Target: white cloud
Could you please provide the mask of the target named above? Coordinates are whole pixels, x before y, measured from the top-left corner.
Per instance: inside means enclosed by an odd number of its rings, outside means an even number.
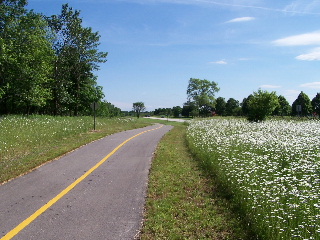
[[[320,31],[317,31],[313,32],[297,35],[287,37],[276,40],[272,42],[274,45],[281,46],[299,46],[316,45],[320,45]],[[295,59],[300,60],[307,61],[311,61],[320,60],[320,47],[318,47],[311,50],[307,53],[296,56]]]
[[[254,17],[241,17],[239,18],[235,18],[228,21],[225,23],[229,23],[242,22],[251,21],[255,19]]]
[[[222,64],[226,64],[228,63],[224,60],[218,60],[220,61],[208,62],[211,64],[219,64],[224,65]]]
[[[301,84],[300,87],[310,88],[315,89],[320,89],[320,82],[313,82],[309,83]]]
[[[316,48],[312,50],[308,53],[306,54],[302,54],[296,57],[297,60],[302,60],[309,61],[320,60],[320,47]]]
[[[277,88],[281,88],[281,86],[277,85],[261,85],[260,88],[268,88],[272,89]]]
[[[315,45],[320,45],[320,32],[318,31],[314,32],[297,35],[291,36],[279,39],[272,42],[274,45],[281,46],[296,46]]]

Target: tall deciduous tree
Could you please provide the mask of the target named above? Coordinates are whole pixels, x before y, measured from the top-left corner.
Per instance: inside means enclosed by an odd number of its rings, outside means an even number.
[[[305,116],[306,116],[312,113],[312,107],[310,99],[305,93],[301,91],[301,92],[295,101],[293,102],[292,107],[292,115],[302,114],[300,115]],[[298,113],[297,109],[297,105],[300,105],[301,107],[301,112]]]
[[[99,70],[99,64],[106,61],[107,52],[98,52],[99,41],[100,37],[98,32],[93,32],[91,28],[82,27],[82,20],[80,17],[80,11],[74,11],[68,4],[64,4],[60,15],[48,18],[51,27],[55,33],[56,38],[54,42],[54,47],[56,56],[53,89],[53,106],[55,114],[60,113],[66,110],[75,115],[89,107],[90,103],[101,97],[101,92],[97,86],[96,79],[92,71]],[[67,106],[67,109],[63,109],[62,106]],[[98,95],[93,94],[98,92]]]
[[[226,113],[226,103],[225,98],[221,97],[219,97],[216,99],[216,103],[215,110],[218,115],[224,116]]]
[[[275,115],[282,116],[286,116],[290,115],[291,110],[291,106],[290,105],[284,96],[280,95],[278,97],[279,104],[277,108],[275,109],[273,114]]]
[[[226,114],[229,116],[235,116],[239,114],[240,110],[240,105],[238,100],[237,102],[237,100],[233,98],[229,98],[226,104]]]
[[[192,78],[190,78],[187,90],[188,101],[193,102],[197,107],[199,112],[202,116],[206,116],[210,114],[214,109],[215,105],[215,93],[219,91],[218,85],[214,81],[210,82],[209,80],[204,79],[204,80]]]
[[[143,102],[136,102],[134,103],[133,104],[133,110],[136,114],[138,119],[140,117],[140,113],[144,111],[146,108]]]
[[[199,115],[199,112],[197,106],[196,107],[194,102],[187,101],[189,102],[184,103],[182,110],[182,115],[185,117],[190,117],[190,116],[194,117]]]
[[[36,112],[60,114],[90,114],[90,103],[100,101],[103,97],[102,87],[98,86],[96,76],[92,73],[100,68],[98,64],[106,61],[107,53],[98,51],[99,41],[100,36],[90,28],[83,27],[79,11],[75,11],[66,4],[62,6],[61,14],[56,16],[48,17],[26,10],[27,0],[0,0],[0,113],[27,113]]]
[[[116,107],[112,104],[111,103],[104,100],[99,103],[100,106],[99,107],[97,110],[97,116],[104,117],[117,117],[121,116],[121,109]]]
[[[17,31],[24,33],[19,35],[19,39],[16,43],[20,48],[20,50],[15,57],[19,63],[17,67],[19,73],[15,76],[16,80],[14,85],[15,95],[19,97],[15,101],[21,109],[26,108],[28,115],[33,108],[40,108],[45,106],[51,97],[51,92],[49,88],[51,81],[50,75],[52,72],[52,63],[54,56],[50,42],[48,41],[47,28],[47,24],[43,19],[41,15],[30,12],[23,17],[22,17]]]
[[[249,114],[249,109],[248,105],[249,101],[253,96],[251,93],[247,98],[244,98],[241,104],[241,106],[242,114],[246,116]]]
[[[1,82],[0,87],[3,93],[2,100],[2,107],[1,112],[8,113],[29,113],[32,108],[35,112],[45,106],[51,95],[48,85],[50,84],[50,76],[52,68],[53,51],[49,40],[48,27],[42,16],[31,11],[27,12],[24,8],[26,1],[3,1],[0,13],[2,14],[0,23],[1,33],[1,47],[0,74]]]
[[[182,108],[180,106],[176,106],[172,108],[173,116],[175,117],[179,117],[182,112]]]
[[[253,93],[252,97],[249,99],[248,104],[248,115],[247,117],[249,121],[256,121],[256,122],[265,120],[266,118],[272,114],[272,113],[278,106],[279,105],[278,98],[275,92],[262,91],[260,88],[258,91]]]
[[[0,113],[7,113],[11,111],[10,107],[14,105],[10,96],[9,91],[10,93],[12,75],[11,72],[15,73],[15,66],[17,65],[17,61],[13,58],[12,53],[14,49],[14,40],[18,34],[17,29],[18,24],[19,26],[19,20],[26,12],[25,5],[27,4],[26,0],[2,0],[0,3]]]

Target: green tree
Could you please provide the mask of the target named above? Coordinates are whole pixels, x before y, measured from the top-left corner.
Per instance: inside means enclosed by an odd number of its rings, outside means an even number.
[[[83,27],[79,11],[75,11],[66,4],[62,6],[61,14],[48,17],[26,10],[27,0],[2,0],[0,6],[0,113],[29,113],[33,112],[76,115],[81,114],[90,114],[90,103],[100,101],[103,97],[102,87],[97,85],[97,77],[92,73],[99,69],[99,63],[105,62],[107,53],[98,51],[99,41],[100,36],[90,28]]]
[[[15,73],[16,66],[18,65],[17,61],[13,58],[12,53],[15,49],[14,48],[15,46],[14,41],[18,35],[17,27],[19,24],[19,20],[26,12],[25,5],[26,7],[27,2],[22,0],[19,1],[5,0],[0,2],[0,93],[1,91],[0,100],[0,113],[7,113],[11,112],[14,105],[13,99],[10,95],[10,91],[12,91],[11,82],[13,78],[11,72]]]
[[[313,108],[313,110],[319,117],[320,115],[320,93],[317,93],[315,97],[313,98],[311,103]]]
[[[275,92],[262,91],[260,88],[258,91],[253,93],[252,97],[249,99],[248,104],[248,115],[247,117],[249,121],[254,121],[256,122],[265,120],[267,117],[271,115],[274,110],[278,107],[279,103],[278,98]]]
[[[173,116],[175,117],[179,117],[179,116],[182,112],[182,108],[180,106],[176,106],[172,108]]]
[[[30,111],[38,111],[45,106],[51,97],[51,93],[48,87],[51,81],[50,77],[52,70],[51,62],[54,57],[50,40],[50,36],[47,31],[48,27],[46,22],[41,15],[24,9],[27,1],[3,1],[0,7],[0,31],[0,49],[1,53],[0,62],[0,87],[2,94],[0,111],[3,113],[30,113]]]
[[[75,115],[79,115],[79,112],[86,111],[89,107],[88,100],[102,96],[100,94],[92,96],[92,94],[97,93],[97,82],[93,72],[99,69],[99,64],[106,61],[107,52],[98,52],[99,41],[100,37],[98,32],[93,32],[91,28],[82,26],[82,20],[80,17],[80,11],[74,10],[65,3],[59,16],[54,15],[47,19],[51,28],[55,33],[54,48],[56,56],[53,89],[53,99],[52,103],[54,115],[66,111],[66,110]]]
[[[228,99],[228,100],[226,104],[226,115],[231,116],[235,116],[239,114],[239,112],[240,106],[239,101],[235,100],[237,99],[232,98]]]
[[[170,115],[173,110],[174,109],[168,108],[157,108],[159,109],[155,109],[154,114],[155,115],[163,115],[167,116]],[[176,108],[175,106],[174,108]]]
[[[274,110],[273,114],[275,115],[282,116],[286,116],[290,115],[291,110],[291,106],[290,105],[284,96],[280,95],[278,97],[279,104],[278,107]]]
[[[199,113],[196,106],[195,106],[194,102],[193,102],[187,101],[189,102],[184,103],[182,110],[182,114],[184,117],[197,116],[199,115]]]
[[[214,109],[215,105],[215,93],[219,91],[220,90],[218,87],[217,83],[213,82],[214,81],[211,82],[205,79],[204,80],[192,78],[190,78],[187,90],[188,101],[193,102],[196,107],[199,114],[203,116],[207,116],[211,114],[211,113]]]
[[[121,109],[116,107],[112,104],[111,103],[104,100],[99,103],[100,106],[99,107],[97,110],[97,116],[102,117],[108,117],[112,118],[113,117],[117,117],[121,116]]]
[[[47,28],[47,24],[40,14],[36,14],[30,11],[26,16],[22,17],[17,31],[24,32],[20,36],[19,40],[16,44],[20,47],[20,52],[15,57],[19,64],[17,68],[20,72],[15,77],[14,91],[16,106],[22,109],[26,109],[28,114],[44,107],[51,98],[51,92],[49,88],[51,83],[52,63],[54,55],[50,41],[48,39]]]
[[[226,115],[226,103],[225,98],[221,97],[219,97],[216,99],[216,103],[215,110],[217,114],[222,116]]]
[[[247,116],[249,113],[249,109],[248,104],[249,100],[254,96],[251,94],[246,98],[244,98],[241,104],[241,110],[243,115]]]
[[[141,117],[140,116],[140,113],[144,111],[146,108],[143,102],[136,102],[134,103],[133,104],[133,110],[136,114],[137,118]]]
[[[296,100],[293,102],[291,112],[292,110],[292,115],[299,115],[306,116],[312,113],[312,107],[310,99],[305,93],[301,91],[301,92],[298,96]],[[301,112],[298,112],[297,109],[297,105],[300,105],[301,107]]]
[[[168,117],[172,115],[172,108],[166,108],[166,116]]]

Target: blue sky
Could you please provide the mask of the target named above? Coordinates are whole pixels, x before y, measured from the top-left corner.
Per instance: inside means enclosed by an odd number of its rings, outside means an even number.
[[[295,100],[302,90],[312,99],[320,89],[320,0],[147,0],[71,0],[67,1],[53,0],[29,0],[28,8],[47,15],[60,14],[62,3],[68,3],[73,8],[81,11],[84,26],[91,27],[100,34],[100,50],[109,52],[108,61],[102,65],[97,73],[99,85],[103,86],[106,100],[123,110],[132,110],[132,102],[143,101],[149,111],[164,107],[182,106],[187,99],[186,90],[190,78],[199,78],[217,82],[220,90],[215,97],[234,98],[240,101],[258,89],[273,91],[286,97],[290,104]]]

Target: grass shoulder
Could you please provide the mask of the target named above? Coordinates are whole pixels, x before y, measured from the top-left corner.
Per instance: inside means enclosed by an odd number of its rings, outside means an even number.
[[[111,134],[131,129],[143,127],[152,124],[148,122],[133,118],[97,118],[96,130],[93,131],[93,117],[63,117],[41,116],[31,116],[27,117],[21,116],[7,116],[0,119],[0,184],[18,176],[22,175],[47,162],[91,142]]]
[[[175,123],[175,127],[164,137],[158,146],[154,160],[151,167],[146,208],[146,214],[144,224],[140,238],[145,240],[148,239],[249,239],[243,227],[237,218],[228,207],[226,200],[215,190],[216,186],[213,179],[209,177],[202,171],[197,162],[189,152],[187,146],[185,138],[186,130],[185,124]]]

